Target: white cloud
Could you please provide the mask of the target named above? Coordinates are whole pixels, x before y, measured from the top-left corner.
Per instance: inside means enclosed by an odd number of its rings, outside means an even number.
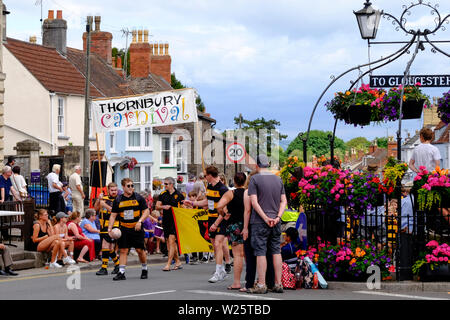
[[[361,39],[353,12],[363,7],[364,0],[323,0],[309,1],[287,0],[230,0],[226,1],[210,0],[138,0],[127,3],[115,0],[44,0],[43,11],[45,17],[48,9],[63,10],[63,15],[68,21],[68,45],[81,49],[86,15],[102,15],[102,30],[113,33],[113,46],[124,48],[126,41],[120,30],[124,28],[148,28],[152,36],[149,40],[169,42],[172,59],[172,70],[182,82],[199,90],[208,110],[217,120],[219,127],[233,127],[233,116],[243,111],[247,118],[265,117],[278,119],[282,124],[280,131],[293,135],[306,128],[312,108],[319,96],[331,80],[330,76],[340,74],[351,67],[368,62],[367,43]],[[40,8],[28,0],[3,0],[11,13],[8,18],[8,35],[26,41],[30,35],[40,35]],[[427,46],[427,50],[420,53],[411,71],[415,73],[441,74],[450,72],[448,58],[438,54],[432,54]],[[312,127],[328,130],[333,119],[324,109],[324,102],[332,97],[334,91],[346,89],[357,75],[357,71],[339,80],[329,91],[320,103]],[[378,41],[409,40],[402,32],[397,32],[391,20],[381,19]],[[403,5],[410,1],[374,0],[372,4],[396,16],[401,14]],[[428,10],[419,14],[415,11],[409,18],[411,27],[434,26],[433,17]],[[379,74],[402,74],[410,55],[406,55],[396,62],[379,70]],[[340,125],[338,131],[346,136],[372,134],[383,131],[384,126],[372,128],[362,131]],[[401,46],[375,46],[371,47],[371,61],[396,50]],[[440,11],[450,13],[450,3],[441,3]],[[406,126],[417,126],[416,122]],[[443,47],[449,51],[449,45]]]

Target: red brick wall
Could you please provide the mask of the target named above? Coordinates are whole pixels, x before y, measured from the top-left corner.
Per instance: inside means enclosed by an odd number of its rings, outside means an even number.
[[[392,157],[396,158],[397,156],[397,142],[393,141],[394,142],[388,142],[388,157]]]
[[[158,75],[162,77],[170,84],[171,82],[171,59],[170,55],[154,55],[150,56],[150,72],[154,74]]]
[[[150,44],[141,42],[142,43],[132,43],[129,50],[130,54],[130,74],[132,78],[141,78],[148,77],[150,70]]]
[[[98,31],[93,31],[91,34],[91,51],[97,54],[109,64],[112,64],[112,34],[108,32]],[[86,42],[87,35],[86,31],[83,35],[83,51],[87,52],[86,51],[86,47],[87,45]]]

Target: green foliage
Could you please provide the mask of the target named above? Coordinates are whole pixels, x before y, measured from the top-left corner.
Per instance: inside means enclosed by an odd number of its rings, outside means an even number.
[[[182,83],[182,82],[177,79],[175,73],[172,73],[171,76],[171,85],[173,89],[183,89],[187,87]],[[201,112],[205,112],[206,109],[204,104],[199,94],[196,99],[196,102],[197,110]]]
[[[124,60],[125,54],[124,48],[119,50],[119,49],[115,47],[113,47],[112,50],[112,57],[120,57],[122,62],[122,68],[125,67],[125,62],[124,64],[125,58]],[[130,54],[128,50],[127,52],[127,64],[126,62],[127,75],[131,74],[130,73]]]
[[[242,123],[242,129],[246,130],[251,129],[255,130],[258,134],[260,132],[259,131],[264,129],[268,131],[271,130],[276,130],[276,126],[280,126],[280,122],[276,120],[266,120],[264,117],[258,118],[254,120],[247,120],[243,118],[238,117],[234,117],[234,121],[236,125],[239,125],[241,119]],[[285,139],[289,136],[281,134],[279,136],[280,140]]]
[[[323,155],[328,156],[330,155],[330,142],[329,137],[333,133],[329,131],[311,130],[307,144],[309,160],[311,159],[313,155],[319,157]],[[286,150],[287,154],[291,155],[294,150],[303,150],[303,142],[298,136],[290,143],[290,144]],[[334,146],[336,154],[343,154],[347,148],[345,142],[341,139],[335,136]],[[303,157],[303,151],[302,152]]]
[[[172,73],[171,76],[171,85],[173,89],[182,89],[186,87],[176,78],[175,73]]]
[[[357,150],[367,150],[368,148],[371,144],[369,140],[368,140],[364,137],[357,137],[352,139],[347,142],[346,143],[347,148],[349,149],[353,148]]]
[[[379,148],[383,148],[387,149],[388,145],[388,138],[384,137],[379,137],[381,138],[375,138],[377,145]]]

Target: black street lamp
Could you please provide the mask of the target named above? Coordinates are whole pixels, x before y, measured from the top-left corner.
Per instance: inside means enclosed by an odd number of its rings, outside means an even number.
[[[376,38],[376,36],[381,16],[383,12],[372,8],[371,3],[367,0],[366,1],[364,8],[358,11],[354,11],[358,24],[362,38],[368,40],[372,40]]]

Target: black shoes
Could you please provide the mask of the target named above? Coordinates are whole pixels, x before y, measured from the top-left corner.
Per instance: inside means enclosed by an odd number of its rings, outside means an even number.
[[[119,265],[117,265],[113,268],[115,269],[110,273],[113,274],[118,274],[119,272]]]
[[[112,279],[115,281],[126,280],[125,273],[118,272],[116,276]]]
[[[100,276],[104,275],[108,275],[108,272],[106,268],[101,268],[100,270],[96,272],[96,275]]]
[[[231,272],[231,264],[225,264],[225,270],[227,274],[230,274]]]
[[[141,279],[147,279],[148,277],[148,270],[142,270],[141,277]]]
[[[18,274],[13,271],[8,267],[4,269],[6,270],[4,271],[0,269],[0,275],[5,276],[18,276]]]

